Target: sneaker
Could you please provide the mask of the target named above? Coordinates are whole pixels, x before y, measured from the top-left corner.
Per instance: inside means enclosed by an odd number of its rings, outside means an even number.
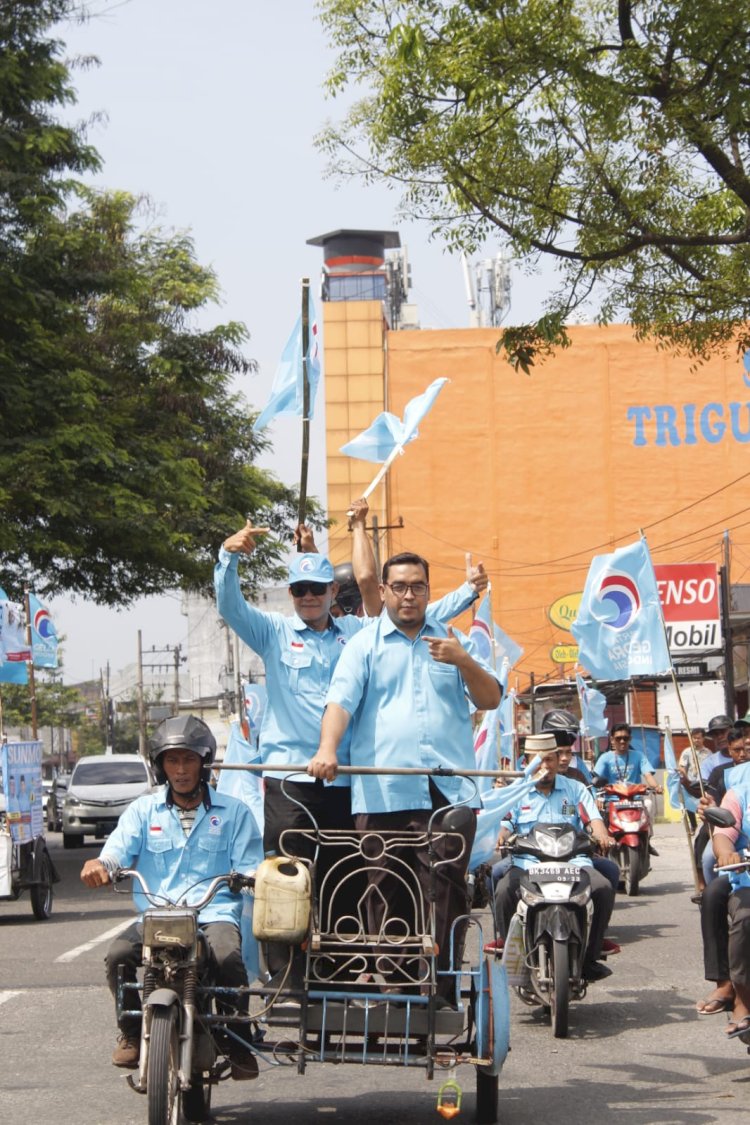
[[[234,1081],[257,1079],[259,1071],[257,1057],[245,1044],[232,1040],[227,1050],[231,1065],[231,1076]]]
[[[112,1055],[112,1062],[114,1066],[133,1069],[137,1067],[139,1063],[140,1045],[140,1037],[126,1032],[122,1032],[118,1035],[117,1046]]]
[[[659,857],[659,853],[653,844],[649,843],[648,851],[651,856]]]

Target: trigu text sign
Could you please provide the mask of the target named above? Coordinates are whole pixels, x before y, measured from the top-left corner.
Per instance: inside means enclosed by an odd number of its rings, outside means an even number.
[[[718,649],[722,646],[719,578],[717,566],[713,563],[684,563],[680,564],[659,564],[654,567],[670,652],[676,654]]]

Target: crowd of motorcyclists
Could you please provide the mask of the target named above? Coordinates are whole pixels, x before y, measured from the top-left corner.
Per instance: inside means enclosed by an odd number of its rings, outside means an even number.
[[[146,868],[150,884],[165,894],[234,868],[249,875],[263,857],[280,853],[282,832],[309,827],[308,811],[322,829],[420,830],[432,816],[460,800],[472,808],[480,803],[460,777],[353,778],[339,772],[340,765],[453,767],[469,770],[474,764],[471,707],[489,711],[500,704],[501,678],[448,623],[475,601],[488,582],[481,563],[452,595],[430,604],[428,561],[408,552],[392,557],[377,576],[365,531],[366,502],[352,504],[353,566],[343,571],[318,552],[306,527],[297,530],[301,550],[289,569],[290,616],[259,611],[242,596],[237,564],[266,530],[248,525],[224,541],[215,573],[217,603],[221,617],[265,662],[268,703],[258,746],[263,764],[307,770],[282,784],[279,773],[265,775],[263,839],[243,802],[218,794],[208,782],[216,745],[207,726],[193,716],[165,721],[155,733],[150,755],[162,788],[132,804],[99,856],[84,866],[81,877],[89,887],[107,884],[119,866]],[[696,894],[701,910],[706,976],[716,987],[697,1005],[700,1015],[731,1012],[730,1033],[750,1037],[750,878],[740,859],[750,835],[750,763],[750,723],[716,715],[704,730],[696,727],[678,768],[686,792],[699,796],[696,849],[706,856]],[[580,970],[583,982],[599,981],[611,972],[603,959],[620,948],[605,936],[623,869],[607,855],[617,842],[611,833],[610,806],[639,787],[661,792],[648,757],[633,747],[629,724],[614,723],[606,751],[588,763],[580,749],[578,719],[569,711],[552,709],[521,749],[538,760],[532,786],[509,812],[499,835],[498,848],[538,825],[564,822],[593,837],[595,854],[576,856],[570,864],[586,870],[594,910]],[[415,872],[427,895],[435,897],[439,944],[447,949],[451,924],[467,909],[466,875],[475,822],[473,811],[457,825],[466,842],[461,859],[444,863],[436,890],[424,865]],[[240,952],[238,907],[227,890],[201,917],[219,969],[218,980],[229,987],[248,983]],[[520,895],[521,874],[530,863],[517,848],[497,864],[492,876],[499,933],[506,935]],[[107,957],[107,978],[114,993],[117,970],[133,981],[143,945],[139,921],[112,945]],[[283,944],[268,943],[266,967],[267,988],[299,985],[300,967]],[[120,1022],[114,1065],[135,1067],[139,1056],[138,1017],[131,1014]],[[254,1077],[258,1065],[232,1036],[226,1047],[234,1064]],[[734,815],[732,826],[708,827],[703,810],[720,804]],[[380,871],[377,901],[396,903],[387,872]],[[449,1006],[456,1000],[449,987],[441,989],[441,1002]],[[648,829],[644,855],[656,855]],[[378,932],[377,910],[370,920],[371,932]],[[716,863],[737,869],[717,874]]]

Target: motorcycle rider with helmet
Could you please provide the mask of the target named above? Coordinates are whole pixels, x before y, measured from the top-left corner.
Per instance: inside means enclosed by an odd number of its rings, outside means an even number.
[[[199,718],[189,714],[164,720],[157,728],[150,742],[150,762],[160,788],[135,800],[122,815],[98,857],[84,863],[80,878],[91,889],[108,884],[118,868],[137,867],[153,894],[175,901],[187,895],[197,882],[204,885],[214,877],[235,870],[246,875],[252,873],[263,855],[253,817],[244,803],[209,787],[210,769],[217,745],[209,727]],[[248,980],[241,953],[240,936],[241,899],[223,885],[198,917],[215,965],[216,984],[226,987],[247,987]],[[105,958],[107,981],[115,997],[120,965],[124,981],[133,983],[142,958],[142,925],[139,919],[114,939]],[[140,1049],[140,1018],[122,1016],[118,1043],[111,1060],[115,1066],[137,1068]],[[257,1063],[251,1051],[228,1035],[227,1050],[234,1066],[233,1077],[256,1077]],[[134,904],[140,912],[149,906],[143,891],[134,889]],[[127,1008],[138,1007],[139,995],[129,988]],[[248,996],[231,1009],[241,1015],[247,1012]],[[247,1035],[246,1025],[238,1022],[238,1035]]]

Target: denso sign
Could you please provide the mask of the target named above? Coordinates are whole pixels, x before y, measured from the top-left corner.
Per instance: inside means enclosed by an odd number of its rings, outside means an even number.
[[[722,642],[719,578],[717,566],[713,563],[685,563],[681,564],[658,564],[654,568],[670,651],[675,654],[720,649]]]

